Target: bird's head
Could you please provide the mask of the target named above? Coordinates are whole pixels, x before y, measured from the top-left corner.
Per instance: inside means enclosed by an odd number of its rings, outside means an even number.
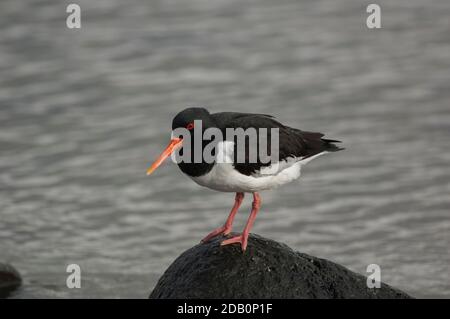
[[[213,126],[214,124],[211,118],[209,111],[204,108],[195,107],[191,108],[188,108],[178,113],[174,118],[172,122],[172,129],[173,131],[179,128],[185,128],[189,130],[189,131],[193,131],[195,125],[195,121],[201,121],[203,129],[208,128]]]
[[[175,151],[183,146],[183,137],[177,132],[183,131],[191,135],[190,139],[192,148],[194,147],[194,137],[193,139],[194,129],[199,129],[196,125],[201,124],[201,132],[206,131],[204,130],[215,126],[214,122],[209,113],[205,108],[193,107],[192,108],[188,108],[178,113],[174,118],[172,122],[172,137],[170,142],[166,148],[150,167],[147,171],[147,175],[152,174],[164,161],[167,158]]]

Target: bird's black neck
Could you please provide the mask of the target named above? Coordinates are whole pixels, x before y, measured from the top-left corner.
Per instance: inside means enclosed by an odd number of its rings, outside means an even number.
[[[201,154],[196,154],[202,156],[196,162],[195,153],[197,151],[194,146],[195,142],[193,138],[191,138],[192,144],[191,143],[190,161],[188,162],[183,161],[177,164],[182,171],[182,172],[190,176],[195,177],[201,176],[207,174],[213,167],[216,163],[209,163],[204,160],[203,155],[204,149],[209,142],[202,140]],[[184,154],[184,146],[180,153],[180,154]]]
[[[178,165],[182,172],[190,176],[195,177],[201,176],[207,174],[213,168],[214,164],[215,163],[210,163],[203,162],[199,163],[179,163]]]

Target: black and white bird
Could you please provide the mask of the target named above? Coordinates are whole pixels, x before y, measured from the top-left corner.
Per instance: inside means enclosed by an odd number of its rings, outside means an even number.
[[[240,243],[242,250],[246,250],[249,233],[261,205],[259,191],[271,189],[293,181],[299,178],[302,166],[313,159],[325,153],[338,151],[344,149],[335,145],[341,141],[323,138],[324,134],[316,132],[308,132],[286,126],[278,122],[271,115],[231,112],[211,113],[204,108],[187,108],[176,115],[172,123],[172,130],[180,128],[187,128],[193,137],[196,123],[201,120],[203,132],[209,128],[216,128],[222,132],[224,139],[216,143],[214,157],[219,160],[209,161],[190,161],[177,163],[182,172],[188,176],[199,185],[218,191],[236,193],[234,205],[224,225],[212,231],[201,242],[205,242],[219,235],[230,235],[234,218],[244,198],[244,193],[253,193],[252,209],[244,230],[239,236],[228,238],[221,242],[221,245]],[[278,135],[278,161],[262,162],[259,157],[254,161],[249,161],[249,151],[250,145],[246,144],[244,157],[246,161],[237,161],[238,149],[236,139],[226,140],[226,128],[236,129],[241,128],[245,130],[252,128],[257,130],[265,128],[270,135],[271,129],[277,129]],[[183,139],[172,134],[172,140],[163,152],[147,171],[148,176],[168,157],[176,150],[182,153],[184,145]],[[191,138],[190,148],[194,151],[196,139]],[[201,151],[205,147],[206,141],[201,141]],[[270,147],[270,137],[268,135],[266,144]],[[260,141],[258,136],[257,143],[259,147]]]

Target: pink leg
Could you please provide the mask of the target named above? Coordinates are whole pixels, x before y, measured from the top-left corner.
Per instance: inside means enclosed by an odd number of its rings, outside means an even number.
[[[238,210],[241,205],[244,198],[244,193],[236,193],[234,206],[233,207],[224,225],[215,229],[204,238],[203,238],[201,242],[206,242],[217,236],[221,234],[227,235],[231,232],[232,228],[232,224],[236,214]]]
[[[222,245],[226,245],[236,243],[240,243],[241,245],[242,251],[245,252],[247,246],[248,238],[250,230],[251,229],[256,218],[256,216],[261,206],[261,199],[258,193],[254,192],[256,193],[253,193],[254,200],[252,204],[252,210],[246,225],[241,235],[225,240],[220,244]]]

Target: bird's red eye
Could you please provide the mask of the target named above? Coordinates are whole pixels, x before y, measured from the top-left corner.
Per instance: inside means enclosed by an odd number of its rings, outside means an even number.
[[[194,129],[194,123],[190,123],[185,127],[189,130],[190,130]]]

